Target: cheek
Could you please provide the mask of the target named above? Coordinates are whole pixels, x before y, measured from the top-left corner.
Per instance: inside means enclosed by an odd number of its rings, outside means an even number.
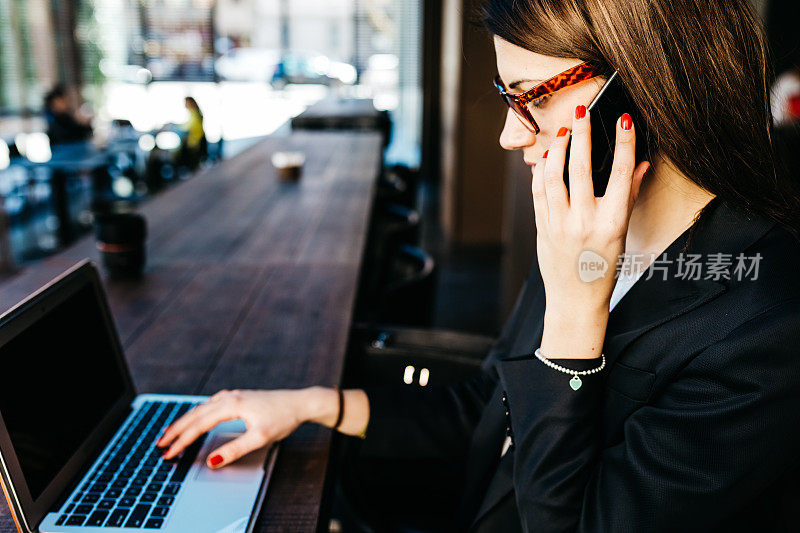
[[[541,133],[549,136],[562,127],[572,128],[572,121],[575,107],[580,104],[580,100],[574,103],[570,100],[562,100],[558,102],[551,102],[541,114],[541,118],[539,122]]]

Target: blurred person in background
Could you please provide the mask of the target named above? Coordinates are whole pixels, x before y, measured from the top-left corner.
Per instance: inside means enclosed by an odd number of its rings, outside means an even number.
[[[189,118],[183,125],[184,134],[178,156],[178,164],[187,167],[192,170],[196,170],[199,166],[200,162],[207,156],[207,144],[203,122],[203,115],[197,102],[193,97],[187,96],[184,100],[184,104],[189,114]]]
[[[772,87],[771,94],[771,103],[773,115],[773,119],[776,126],[796,124],[800,123],[800,65],[795,65],[778,75]]]
[[[800,123],[800,32],[797,28],[800,24],[800,3],[796,0],[771,0],[768,5],[766,17],[766,25],[772,56],[772,65],[776,78],[772,84],[771,99],[773,118],[775,125],[794,124]]]
[[[72,109],[66,89],[62,85],[58,85],[46,94],[44,101],[44,115],[47,125],[47,132],[51,145],[80,142],[91,138],[93,133],[90,118],[81,116]]]
[[[767,7],[766,24],[772,55],[772,68],[776,76],[771,87],[771,107],[775,129],[774,136],[780,170],[796,181],[800,183],[800,32],[797,27],[800,23],[800,2],[796,0],[771,0]]]

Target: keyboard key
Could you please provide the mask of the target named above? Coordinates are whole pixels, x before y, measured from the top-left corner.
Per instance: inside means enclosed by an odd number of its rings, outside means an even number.
[[[122,492],[119,488],[112,488],[107,490],[104,496],[106,498],[117,498],[121,496]]]
[[[82,503],[89,503],[93,504],[97,502],[99,500],[100,496],[97,494],[88,494],[83,498]]]
[[[149,505],[139,504],[134,508],[129,517],[125,525],[126,527],[141,528],[150,510],[151,506]]]
[[[141,492],[141,487],[130,487],[125,493],[125,497],[130,497],[134,498],[138,497]]]
[[[114,508],[117,501],[113,500],[104,499],[99,502],[97,506],[98,509],[108,510]]]
[[[144,486],[147,482],[147,478],[137,477],[138,478],[134,478],[131,482],[131,486]]]
[[[109,519],[104,526],[108,527],[121,527],[130,509],[115,509],[112,513]]]
[[[158,499],[158,506],[170,506],[174,502],[174,498],[171,496],[163,496]]]
[[[66,525],[71,526],[82,526],[86,519],[86,516],[82,515],[73,515],[67,520]]]
[[[146,503],[151,503],[155,501],[158,496],[158,492],[145,492],[142,496],[140,500],[141,502]]]
[[[76,505],[75,503],[71,503],[65,508],[64,512],[67,513],[71,513]]]
[[[147,528],[152,529],[156,529],[160,528],[163,524],[163,519],[159,518],[150,518],[147,522],[144,527]]]
[[[105,510],[98,510],[93,513],[85,524],[87,526],[102,526],[108,516],[109,512]]]
[[[77,514],[84,514],[88,515],[93,509],[94,507],[95,506],[86,504],[81,504],[83,505],[78,505],[74,512]]]
[[[165,495],[169,495],[173,496],[177,494],[180,489],[180,484],[175,483],[171,483],[166,486],[163,491],[164,496]]]
[[[127,480],[117,479],[119,480],[114,481],[111,486],[118,489],[122,489],[126,487],[128,483]]]
[[[155,507],[152,512],[151,515],[153,517],[165,517],[168,513],[170,508],[166,507]]]
[[[111,481],[112,477],[110,474],[101,474],[94,480],[97,482],[101,482],[106,483]]]
[[[157,473],[153,476],[152,480],[155,482],[163,482],[167,480],[168,474],[161,472],[163,473]]]
[[[152,483],[147,486],[146,491],[153,492],[160,492],[163,486],[161,483]]]
[[[129,497],[123,497],[125,498],[120,499],[117,505],[119,507],[132,507],[137,499]]]
[[[102,493],[103,491],[104,493],[107,488],[107,484],[103,483],[95,483],[89,490],[89,492],[98,493]]]
[[[55,525],[59,526],[64,524],[66,521],[68,517],[68,515],[66,514],[62,514],[57,520],[55,524]]]

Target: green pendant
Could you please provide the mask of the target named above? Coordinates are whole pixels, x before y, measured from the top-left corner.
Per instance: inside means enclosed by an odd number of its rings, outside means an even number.
[[[581,379],[576,375],[569,381],[570,385],[573,390],[577,390],[581,387],[582,383]]]

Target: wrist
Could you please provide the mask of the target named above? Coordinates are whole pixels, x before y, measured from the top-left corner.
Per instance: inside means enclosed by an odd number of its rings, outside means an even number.
[[[597,358],[601,357],[609,314],[607,306],[603,309],[583,309],[577,312],[574,308],[570,311],[558,309],[546,308],[544,318],[544,327],[540,348],[543,355],[548,358]]]
[[[304,407],[304,414],[302,422],[311,422],[331,428],[335,425],[339,412],[339,399],[338,392],[332,388],[318,386],[315,386],[300,390],[301,395],[302,393],[301,403]]]

